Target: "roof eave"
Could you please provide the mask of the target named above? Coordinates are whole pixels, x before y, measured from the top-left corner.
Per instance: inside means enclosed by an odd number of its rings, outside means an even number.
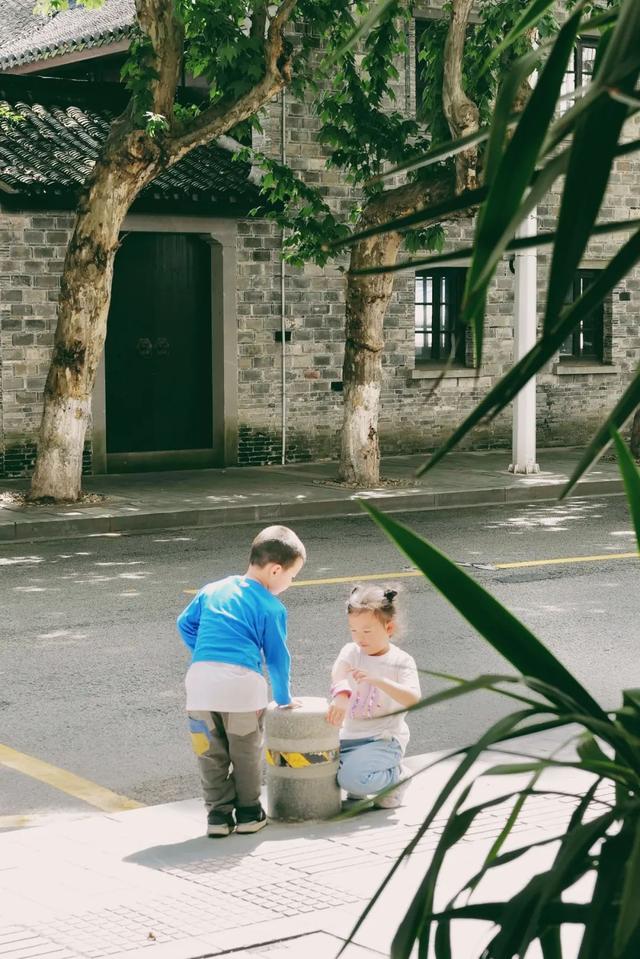
[[[65,53],[46,57],[41,59],[4,68],[0,67],[0,74],[26,75],[56,68],[77,62],[101,58],[127,51],[130,45],[130,38],[124,39]]]
[[[214,215],[226,218],[242,219],[247,217],[250,209],[256,204],[242,203],[234,204],[203,196],[197,198],[169,196],[165,197],[139,196],[131,207],[129,213],[150,213],[158,216],[167,215],[198,215],[209,216]],[[0,202],[5,209],[14,211],[61,212],[76,213],[79,190],[67,189],[29,193],[16,190],[0,182]]]

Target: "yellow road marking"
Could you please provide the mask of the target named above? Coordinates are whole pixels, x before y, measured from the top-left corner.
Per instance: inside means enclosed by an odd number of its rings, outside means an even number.
[[[81,800],[105,812],[119,812],[138,808],[142,808],[142,804],[65,770],[13,749],[0,743],[0,764],[45,783],[65,793]]]
[[[637,551],[636,552],[616,553],[611,553],[589,556],[567,557],[525,561],[499,564],[494,564],[492,568],[499,569],[511,569],[542,566],[595,562],[599,561],[635,558],[639,555]]]
[[[635,558],[639,556],[638,552],[598,554],[590,556],[562,557],[506,563],[486,564],[477,564],[479,568],[489,570],[512,569],[556,565],[565,565],[612,560]],[[423,575],[419,570],[355,575],[339,577],[314,579],[294,581],[291,587],[308,587],[312,586],[346,584],[366,581],[385,580],[393,580],[403,578],[415,578]],[[198,589],[186,589],[182,591],[186,595],[197,595]],[[474,566],[473,562],[465,565]]]
[[[35,818],[28,815],[17,815],[13,816],[0,816],[0,829],[15,829],[22,828],[34,824]]]
[[[423,575],[418,570],[400,572],[367,574],[356,576],[350,576],[301,580],[292,582],[291,587],[306,587],[320,585],[329,585],[360,582],[364,581],[377,580],[393,579],[415,577]],[[186,595],[196,595],[199,590],[193,589],[187,589],[182,591]]]
[[[410,571],[404,571],[388,573],[383,573],[367,574],[356,576],[352,576],[294,581],[291,585],[293,587],[303,587],[319,585],[327,585],[359,582],[366,581],[405,578],[415,577],[423,574],[418,570],[412,570]]]

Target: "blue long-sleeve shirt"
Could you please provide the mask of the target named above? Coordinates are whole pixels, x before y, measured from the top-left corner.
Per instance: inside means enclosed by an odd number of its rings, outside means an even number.
[[[177,624],[181,637],[193,654],[193,662],[210,661],[239,665],[262,674],[263,658],[266,663],[275,701],[282,706],[291,702],[290,681],[290,655],[286,644],[287,632],[287,612],[280,600],[254,579],[235,575],[204,586],[180,615]]]

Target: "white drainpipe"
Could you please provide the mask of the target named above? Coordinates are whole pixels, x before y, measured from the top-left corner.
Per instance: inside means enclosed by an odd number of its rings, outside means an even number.
[[[521,359],[535,344],[537,329],[537,249],[532,247],[515,252],[514,342],[514,363]],[[536,378],[532,377],[519,393],[513,404],[513,439],[512,462],[508,469],[515,474],[530,474],[539,472],[536,449]],[[518,238],[532,236],[537,233],[537,212],[535,208],[519,226],[516,234]]]
[[[281,437],[281,462],[283,466],[286,462],[287,423],[286,360],[287,355],[286,344],[286,325],[285,312],[286,304],[284,245],[285,234],[284,227],[282,231],[281,252],[280,286],[281,306]],[[281,93],[281,164],[286,165],[286,101],[285,88]]]

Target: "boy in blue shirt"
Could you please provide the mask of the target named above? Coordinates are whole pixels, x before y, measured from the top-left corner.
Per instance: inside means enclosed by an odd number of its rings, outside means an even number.
[[[263,717],[268,701],[267,687],[263,672],[263,660],[267,666],[275,702],[282,707],[294,706],[289,686],[290,657],[287,645],[287,610],[277,597],[288,588],[306,560],[305,546],[293,531],[283,526],[270,526],[259,533],[252,543],[248,570],[244,576],[234,575],[207,585],[198,593],[178,618],[177,625],[183,640],[194,655],[185,680],[188,717],[194,751],[197,755],[208,818],[208,836],[228,836],[235,828],[238,833],[253,833],[265,826],[267,821],[260,799]]]

